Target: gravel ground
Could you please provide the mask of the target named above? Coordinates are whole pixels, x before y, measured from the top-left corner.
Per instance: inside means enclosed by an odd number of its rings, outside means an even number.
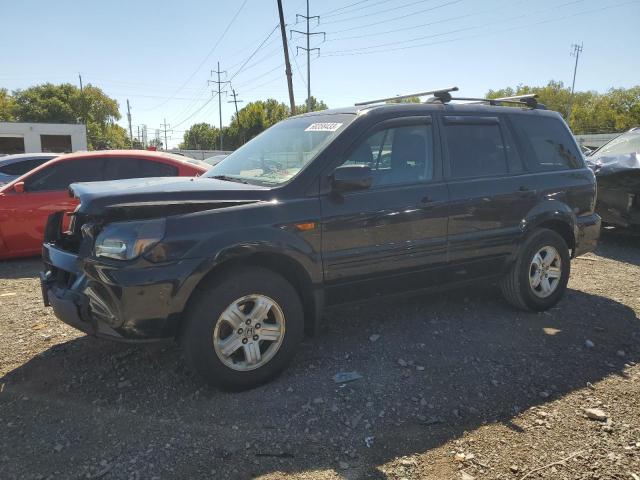
[[[89,338],[56,320],[42,305],[37,278],[38,260],[0,262],[0,479],[87,478],[120,479],[184,478],[413,479],[640,479],[640,255],[640,239],[607,232],[597,252],[575,260],[566,298],[555,309],[538,315],[511,310],[491,286],[400,300],[383,300],[328,312],[323,334],[304,343],[293,365],[274,382],[246,393],[225,393],[206,386],[187,370],[173,342],[136,347]],[[357,371],[363,378],[344,384],[333,383],[335,373]]]

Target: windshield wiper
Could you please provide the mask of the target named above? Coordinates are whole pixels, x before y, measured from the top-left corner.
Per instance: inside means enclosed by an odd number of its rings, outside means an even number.
[[[249,182],[245,180],[243,180],[239,178],[225,175],[215,175],[217,176],[207,177],[210,178],[221,180],[245,184],[249,184]]]

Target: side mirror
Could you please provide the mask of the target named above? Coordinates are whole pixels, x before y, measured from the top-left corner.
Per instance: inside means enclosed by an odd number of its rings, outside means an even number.
[[[14,184],[13,189],[16,193],[24,193],[25,189],[25,185],[24,182],[21,181]]]
[[[344,192],[368,189],[372,185],[373,179],[371,168],[367,165],[343,165],[334,170],[331,181],[332,185],[332,190],[335,192]]]

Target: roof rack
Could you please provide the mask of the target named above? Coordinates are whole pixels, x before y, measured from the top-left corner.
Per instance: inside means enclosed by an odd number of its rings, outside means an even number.
[[[435,102],[448,103],[452,100],[467,101],[475,104],[486,103],[493,106],[498,106],[505,103],[520,105],[525,105],[530,108],[546,109],[545,106],[537,102],[537,94],[528,94],[524,95],[520,95],[507,97],[501,97],[493,99],[482,98],[462,97],[441,96],[433,95],[435,96],[426,102],[432,103]]]
[[[420,97],[428,95],[433,95],[438,98],[447,98],[451,99],[451,96],[449,92],[458,91],[458,87],[453,86],[448,88],[410,94],[396,96],[368,101],[355,103],[355,106],[362,106],[383,103],[394,100],[401,100],[413,97]]]

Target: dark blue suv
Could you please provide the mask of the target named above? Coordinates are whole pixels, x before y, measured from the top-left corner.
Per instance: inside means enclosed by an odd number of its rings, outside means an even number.
[[[547,310],[565,294],[572,258],[596,248],[601,219],[594,213],[596,186],[593,172],[586,167],[576,142],[560,115],[536,105],[533,98],[454,103],[445,90],[423,104],[375,104],[306,114],[281,121],[224,159],[202,177],[148,179],[71,185],[71,192],[81,200],[68,231],[62,232],[63,213],[51,215],[46,232],[42,284],[44,300],[62,321],[99,337],[135,341],[173,337],[181,342],[190,365],[210,382],[228,388],[247,388],[269,380],[286,366],[305,332],[315,332],[325,307],[372,297],[481,281],[497,281],[507,301],[520,309]]]

